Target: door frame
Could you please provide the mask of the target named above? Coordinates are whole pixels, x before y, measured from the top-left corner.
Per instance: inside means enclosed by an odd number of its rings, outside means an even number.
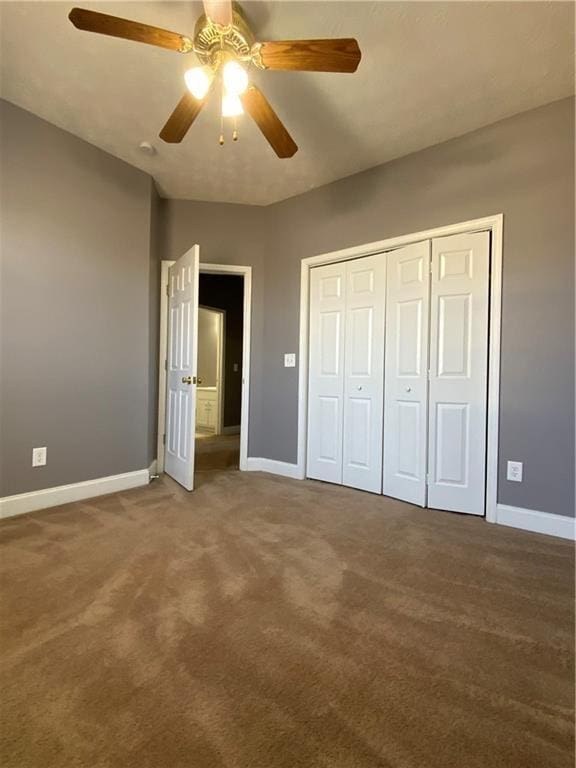
[[[240,432],[240,457],[239,468],[243,471],[247,470],[248,456],[248,438],[250,391],[250,361],[252,290],[252,267],[232,265],[204,263],[199,264],[199,274],[217,274],[242,276],[244,292],[243,299],[243,338],[242,361],[242,386]],[[168,270],[174,264],[174,260],[161,260],[160,296],[160,315],[158,387],[158,426],[157,449],[157,472],[162,473],[164,469],[166,398],[166,372],[168,321]]]
[[[218,406],[216,422],[216,434],[222,434],[223,427],[224,407],[225,373],[225,356],[226,310],[206,305],[199,304],[199,310],[204,309],[219,314],[219,333],[218,356],[217,370],[218,370],[217,378],[219,383],[218,392]]]
[[[499,412],[502,284],[503,227],[504,214],[494,215],[404,235],[306,258],[301,260],[299,356],[297,477],[304,479],[306,475],[307,426],[308,414],[309,289],[310,271],[313,267],[355,259],[392,250],[421,241],[445,236],[483,231],[490,231],[490,288],[488,362],[486,489],[486,500],[485,517],[488,522],[496,522],[497,509]]]

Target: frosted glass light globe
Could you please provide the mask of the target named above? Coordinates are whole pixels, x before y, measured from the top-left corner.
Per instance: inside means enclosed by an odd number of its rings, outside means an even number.
[[[240,100],[238,96],[230,93],[224,93],[222,100],[222,117],[233,117],[242,115],[244,111]]]
[[[187,88],[196,99],[201,100],[205,97],[210,87],[213,77],[211,70],[207,67],[197,67],[187,70],[184,76]]]
[[[232,95],[239,96],[245,91],[248,86],[248,76],[245,70],[238,62],[232,60],[225,63],[223,70],[223,80],[226,91]]]

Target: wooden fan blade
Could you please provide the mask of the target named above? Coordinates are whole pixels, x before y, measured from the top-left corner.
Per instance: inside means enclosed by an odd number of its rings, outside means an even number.
[[[289,158],[295,154],[298,148],[283,124],[263,94],[256,86],[252,85],[240,97],[244,108],[254,120],[269,143],[280,158]]]
[[[69,15],[69,19],[75,27],[81,30],[127,39],[185,53],[191,51],[193,47],[192,40],[180,34],[134,21],[79,8],[73,8]]]
[[[254,63],[264,69],[311,71],[351,73],[355,72],[361,59],[361,53],[357,41],[351,38],[337,38],[335,39],[300,40],[277,41],[257,43],[253,46],[252,53]]]
[[[204,7],[206,16],[213,22],[222,26],[229,26],[232,22],[232,4],[231,0],[203,0]]]
[[[169,143],[180,143],[184,137],[204,105],[205,99],[201,100],[196,99],[192,94],[186,92],[179,102],[173,112],[160,132],[160,138]]]

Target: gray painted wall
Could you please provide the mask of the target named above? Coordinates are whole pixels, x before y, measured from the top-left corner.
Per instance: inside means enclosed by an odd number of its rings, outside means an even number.
[[[266,263],[264,362],[263,422],[267,424],[266,456],[283,461],[295,461],[297,410],[295,374],[286,374],[274,350],[296,348],[298,331],[299,262],[301,257],[502,212],[505,216],[504,233],[499,502],[564,515],[574,513],[574,101],[564,100],[524,114],[274,206],[277,230],[282,232]],[[508,459],[524,461],[524,481],[520,485],[505,480],[505,463]]]
[[[284,369],[282,354],[298,350],[300,260],[307,256],[497,213],[505,213],[499,502],[562,515],[574,515],[574,100],[568,99],[534,110],[262,210],[186,202],[166,202],[165,235],[173,259],[195,240],[202,245],[202,260],[254,263],[256,312],[249,455],[295,463],[297,453],[298,369]],[[524,461],[524,483],[516,484],[505,480],[505,462],[509,459]]]
[[[141,469],[148,466],[152,427],[150,399],[155,380],[150,374],[151,351],[149,328],[154,325],[151,296],[152,269],[150,247],[152,184],[150,177],[77,138],[6,102],[0,102],[1,138],[1,290],[0,495],[7,495]],[[34,446],[47,446],[47,467],[32,469],[30,456]]]
[[[253,266],[252,342],[249,455],[291,462],[296,461],[298,369],[283,369],[282,355],[298,348],[300,260],[306,256],[500,212],[505,213],[499,502],[564,515],[574,514],[574,100],[560,101],[267,208],[158,200],[148,176],[9,104],[2,104],[2,290],[1,495],[143,468],[154,455],[158,324],[158,259],[175,259],[194,243],[201,244],[201,261]],[[506,459],[524,461],[525,479],[521,485],[505,481]],[[48,467],[32,470],[30,452],[34,445],[48,445]]]
[[[162,228],[162,200],[158,194],[151,180],[150,191],[149,277],[148,310],[149,319],[148,328],[148,429],[147,466],[151,465],[157,454],[158,410],[158,392],[160,303],[161,261],[163,257]]]

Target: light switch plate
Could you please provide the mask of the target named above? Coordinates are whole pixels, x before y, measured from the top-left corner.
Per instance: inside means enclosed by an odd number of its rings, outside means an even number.
[[[515,461],[507,461],[507,480],[515,482],[522,482],[523,476],[523,463]]]
[[[295,367],[296,363],[296,357],[295,353],[285,353],[284,356],[284,367],[288,368],[289,367]]]
[[[32,466],[34,467],[45,466],[47,462],[47,447],[38,447],[33,449],[32,456]]]

